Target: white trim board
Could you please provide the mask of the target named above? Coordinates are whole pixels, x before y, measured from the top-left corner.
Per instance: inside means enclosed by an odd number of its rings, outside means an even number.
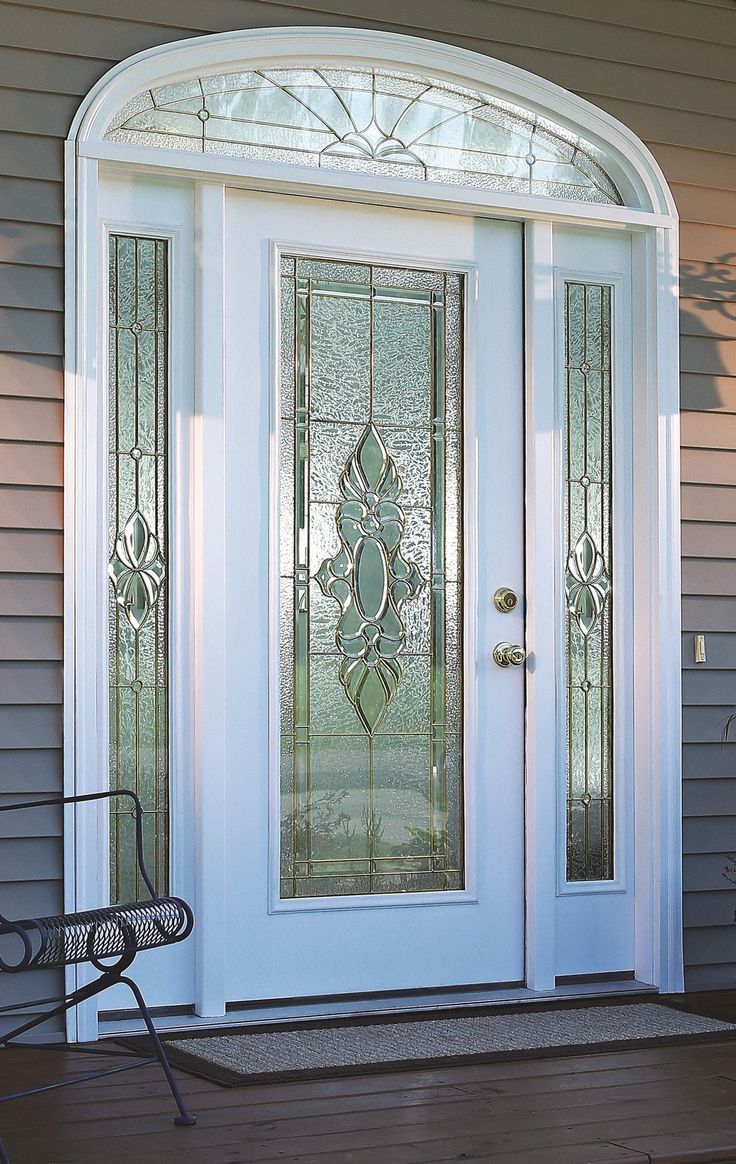
[[[223,184],[522,220],[527,223],[527,272],[537,308],[528,319],[527,370],[529,383],[540,389],[551,376],[554,320],[545,317],[544,292],[552,289],[552,222],[582,223],[632,232],[635,403],[633,465],[639,514],[632,533],[638,567],[635,595],[635,685],[649,693],[646,712],[634,723],[637,828],[646,829],[649,845],[637,844],[637,977],[670,992],[683,988],[681,892],[679,452],[677,214],[667,183],[651,153],[628,128],[591,104],[526,71],[461,48],[383,32],[308,27],[252,30],[201,37],[150,49],[111,69],[83,102],[71,128],[65,154],[66,321],[65,326],[65,792],[81,792],[97,786],[108,765],[97,724],[104,721],[100,676],[101,616],[96,599],[101,558],[100,483],[105,480],[99,441],[101,396],[97,358],[97,194],[100,164],[192,178],[196,183],[197,212],[214,225]],[[387,179],[111,145],[102,139],[110,118],[135,92],[190,76],[243,68],[301,64],[317,59],[343,65],[372,63],[431,74],[530,107],[579,132],[605,151],[611,171],[629,206],[607,207]],[[545,867],[543,825],[551,806],[535,797],[535,771],[546,762],[540,742],[555,722],[550,690],[529,679],[527,832],[528,852],[527,905],[528,985],[536,990],[550,990],[549,887],[535,870]],[[68,822],[65,834],[65,909],[83,909],[97,880],[92,831]],[[527,405],[528,490],[553,478],[554,456],[543,392],[535,390]],[[530,512],[528,583],[530,592],[541,595],[542,558],[552,550],[550,515],[541,501]],[[94,1038],[97,1018],[88,1006],[70,1026],[71,1038]],[[534,617],[539,625],[545,616],[540,601]]]

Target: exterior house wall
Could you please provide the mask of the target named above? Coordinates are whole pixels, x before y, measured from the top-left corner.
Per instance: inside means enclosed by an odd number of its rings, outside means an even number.
[[[736,893],[721,876],[725,853],[736,846],[736,743],[718,744],[723,721],[736,704],[736,126],[736,15],[730,0],[544,0],[366,0],[313,0],[307,10],[294,0],[41,0],[0,2],[0,278],[0,795],[59,791],[62,783],[62,446],[63,224],[62,143],[82,96],[112,64],[147,47],[205,33],[258,26],[303,24],[369,27],[445,40],[521,66],[578,93],[622,120],[651,147],[673,188],[682,219],[683,588],[684,592],[684,863],[687,983],[690,989],[732,983],[736,965],[736,930],[731,923]],[[62,855],[60,817],[50,812],[12,821],[19,836],[0,847],[0,912],[51,912],[61,905]],[[694,668],[691,634],[708,633],[708,664]]]

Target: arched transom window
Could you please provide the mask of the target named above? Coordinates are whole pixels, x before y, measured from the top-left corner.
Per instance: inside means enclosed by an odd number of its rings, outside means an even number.
[[[624,200],[603,165],[599,149],[576,133],[529,110],[480,92],[409,73],[371,68],[309,68],[254,70],[210,75],[140,92],[114,117],[105,135],[107,140],[139,145],[377,174],[587,202],[621,205]]]

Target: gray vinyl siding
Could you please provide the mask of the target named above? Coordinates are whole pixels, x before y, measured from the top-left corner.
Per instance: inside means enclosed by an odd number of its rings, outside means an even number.
[[[0,2],[0,217],[6,220],[0,230],[0,794],[61,790],[62,526],[62,142],[80,99],[113,63],[150,46],[204,33],[267,25],[316,24],[371,27],[445,40],[523,67],[581,94],[622,120],[649,144],[671,182],[682,217],[682,332],[684,603],[685,941],[689,987],[733,983],[736,970],[736,928],[730,923],[736,892],[721,876],[725,853],[736,846],[736,742],[719,746],[723,721],[736,705],[736,329],[733,315],[736,296],[736,82],[736,22],[733,0],[509,0],[312,0],[306,9],[294,0],[93,0]],[[59,820],[46,817],[7,845],[0,863],[0,908],[32,912],[57,907],[61,900],[62,854]],[[694,669],[691,635],[708,631],[708,664]]]

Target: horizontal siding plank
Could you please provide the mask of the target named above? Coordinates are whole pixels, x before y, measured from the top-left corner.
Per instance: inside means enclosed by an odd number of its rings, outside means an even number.
[[[63,199],[63,186],[61,182],[4,176],[0,182],[0,217],[14,221],[58,225],[63,225],[64,218]],[[0,90],[0,109],[1,105],[2,90]]]
[[[4,573],[39,574],[63,574],[63,536],[59,532],[47,530],[0,530],[0,571]]]
[[[63,143],[61,138],[53,138],[27,137],[19,133],[0,132],[0,159],[2,163],[2,173],[12,177],[58,181],[63,180]]]
[[[42,806],[0,813],[0,842],[10,838],[28,838],[61,837],[63,821],[62,814],[62,806]],[[0,806],[4,805],[31,802],[35,799],[33,794],[0,794]]]
[[[705,818],[713,816],[732,816],[736,805],[736,769],[732,776],[715,779],[685,780],[683,784],[683,811],[686,816],[699,816]],[[736,850],[736,839],[733,846]]]
[[[700,929],[696,932],[686,931],[684,937],[685,958],[688,965],[723,963],[733,963],[736,959],[736,925]]]
[[[729,596],[692,596],[685,594],[682,603],[682,626],[684,632],[733,632],[736,628],[736,598]]]
[[[27,396],[38,398],[63,399],[63,375],[62,360],[60,356],[45,356],[28,353],[8,353],[0,352],[0,395]]]
[[[44,704],[61,705],[63,698],[63,671],[60,662],[11,662],[5,661],[0,664],[0,704],[8,705],[17,703],[43,705]]]
[[[682,678],[682,696],[684,705],[723,706],[736,705],[736,681],[732,671],[716,669],[707,663],[699,665],[696,669],[685,669]],[[733,802],[732,811],[736,812],[736,795]],[[736,768],[733,775],[736,777]]]
[[[682,452],[681,461],[682,482],[696,484],[736,485],[736,450],[706,450],[685,448]]]
[[[683,743],[719,743],[723,737],[729,715],[736,710],[736,699],[733,704],[726,707],[687,707],[683,707]],[[736,741],[736,722],[731,726],[730,738]]]
[[[736,415],[731,414],[684,411],[681,416],[681,443],[684,448],[721,449],[733,451],[736,447]]]
[[[7,660],[61,660],[63,656],[63,635],[61,619],[41,619],[8,618],[0,617],[0,658]],[[0,746],[11,747],[9,742],[0,741]]]
[[[52,795],[61,794],[63,779],[63,759],[61,749],[38,749],[17,750],[0,748],[0,789],[3,793],[30,792],[42,794],[48,793]]]
[[[680,216],[691,222],[699,222],[733,228],[736,235],[736,222],[732,194],[727,190],[706,188],[704,179],[700,178],[703,185],[673,183],[671,187]],[[712,106],[707,115],[709,120],[710,112],[718,106]],[[733,105],[733,96],[730,103]]]
[[[683,484],[681,493],[682,519],[694,522],[731,522],[736,520],[736,487],[717,485]],[[0,492],[0,505],[2,496]]]
[[[18,487],[0,486],[0,528],[9,528],[51,530],[61,530],[63,525],[63,492],[59,489],[28,488]]]
[[[0,482],[12,485],[62,486],[63,482],[63,453],[61,447],[49,445],[35,445],[0,441]]]
[[[0,75],[4,87],[9,88],[79,96],[80,99],[86,95],[97,81],[116,61],[117,57],[106,60],[76,56],[73,63],[63,56],[53,52],[31,51],[0,46]]]
[[[686,929],[697,929],[705,926],[732,925],[736,908],[736,888],[721,893],[709,892],[685,893],[683,898],[684,914],[684,924]]]
[[[67,96],[56,93],[49,93],[5,88],[0,90],[0,130],[42,136],[65,138],[80,103],[79,96]]]
[[[736,377],[700,375],[696,373],[683,373],[681,377],[681,406],[683,410],[698,410],[731,413],[736,414]]]
[[[695,992],[707,990],[732,989],[736,977],[736,964],[726,964],[717,965],[686,966],[685,975],[685,990]]]
[[[657,142],[647,142],[669,182],[674,183],[701,185],[719,189],[736,189],[736,156],[731,154],[700,149],[689,149]]]
[[[63,585],[60,577],[14,573],[15,574],[0,574],[0,615],[13,616],[61,617],[63,613]]]
[[[0,844],[0,881],[11,882],[24,882],[55,881],[61,878],[63,871],[60,841],[55,838],[37,838],[34,844],[30,844],[26,839],[9,839]]]
[[[685,855],[683,859],[683,884],[685,892],[697,891],[702,892],[730,891],[732,885],[724,876],[724,871],[726,864],[726,854]]]
[[[0,886],[0,913],[18,918],[49,916],[61,912],[63,908],[63,891],[61,881],[41,881],[36,883],[30,882],[5,886]],[[41,986],[41,981],[47,972],[37,971],[32,974],[18,977],[26,979],[26,988],[29,982],[33,984],[35,997],[46,996],[46,989]],[[10,976],[5,975],[4,988]],[[49,994],[53,993],[56,988],[52,985]]]
[[[736,774],[736,744],[730,743],[723,746],[719,744],[685,744],[682,749],[683,765],[683,777],[687,781],[709,780],[731,778]]]
[[[731,340],[736,339],[736,319],[733,308],[729,303],[705,298],[682,298],[680,302],[680,330],[683,335],[725,338]],[[734,244],[736,247],[736,228],[734,234]]]
[[[0,262],[35,265],[47,267],[63,267],[63,232],[62,227],[55,225],[9,221],[2,224],[0,231]]]
[[[719,671],[729,671],[736,668],[736,634],[713,631],[708,634],[706,642],[707,652],[707,664],[696,664],[694,658],[694,633],[685,632],[682,636],[682,665],[684,671],[694,669],[701,671],[708,669]],[[701,599],[685,598],[687,604],[711,601]],[[697,609],[693,615],[693,622],[697,614]]]
[[[733,246],[733,229],[726,227],[680,221],[680,255],[683,260],[692,260],[714,264],[734,265]]]
[[[36,353],[46,355],[63,355],[63,316],[61,312],[32,311],[14,308],[0,308],[0,343],[4,352]]]
[[[31,748],[56,748],[62,746],[62,722],[61,709],[54,706],[12,705],[6,707],[0,705],[0,735],[5,747],[14,749]]]
[[[63,275],[60,269],[14,264],[0,264],[0,307],[15,307],[59,311],[63,310],[64,302]]]
[[[687,854],[722,853],[729,853],[736,850],[736,816],[709,817],[701,818],[688,817],[683,820],[683,852]]]
[[[717,339],[730,340],[736,339],[736,320],[733,307],[719,299],[680,299],[680,335],[715,335]]]
[[[0,437],[4,440],[16,440],[37,443],[61,443],[63,439],[63,406],[60,401],[45,399],[41,400],[25,397],[0,396]]]
[[[736,561],[724,559],[710,559],[686,558],[682,564],[682,589],[684,595],[723,596],[736,596]]]
[[[695,260],[687,260],[680,263],[680,294],[684,297],[736,302],[736,266],[733,260],[735,256],[731,256],[731,262],[702,262]]]
[[[736,340],[684,335],[680,341],[681,368],[683,372],[719,376],[736,376]]]
[[[687,521],[682,523],[682,548],[683,556],[689,558],[736,558],[736,524],[722,522],[714,523],[702,521],[696,522]],[[736,511],[732,511],[732,515],[736,520]]]

